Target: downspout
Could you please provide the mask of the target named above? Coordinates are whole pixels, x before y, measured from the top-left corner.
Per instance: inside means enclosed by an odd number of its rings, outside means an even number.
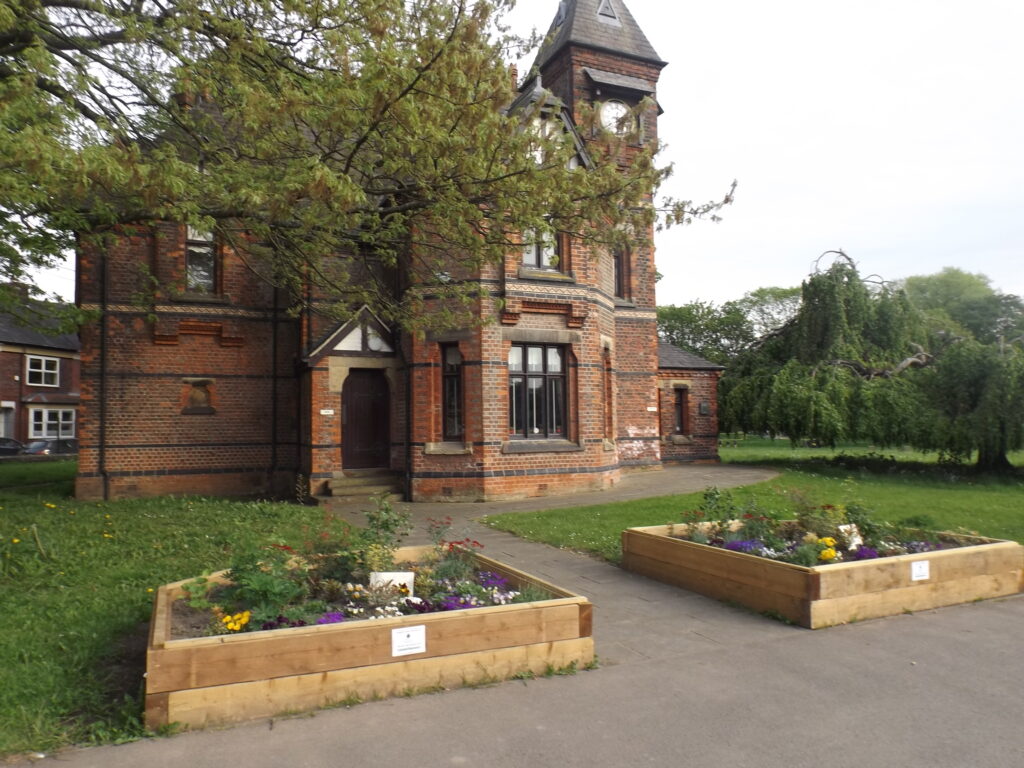
[[[274,473],[277,466],[278,432],[278,329],[279,289],[274,286],[273,291],[272,337],[271,342],[272,348],[271,381],[271,440],[270,465],[268,469],[268,490],[272,492],[274,484]]]
[[[405,399],[406,403],[405,414],[406,418],[405,431],[405,497],[406,501],[412,502],[412,446],[413,424],[413,407],[414,399],[412,395],[413,377],[413,370],[405,351],[403,335],[399,335],[398,347],[402,356],[406,371]],[[410,344],[413,339],[409,336]]]
[[[100,279],[101,283],[100,360],[99,405],[99,454],[98,458],[99,470],[102,480],[102,496],[105,501],[110,499],[110,478],[106,463],[107,419],[107,380],[108,374],[107,337],[109,329],[108,308],[109,304],[108,287],[108,246],[105,237],[101,249]]]

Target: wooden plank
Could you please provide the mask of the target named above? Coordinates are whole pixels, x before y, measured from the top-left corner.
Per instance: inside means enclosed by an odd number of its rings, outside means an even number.
[[[147,707],[146,722],[150,729],[173,721],[189,727],[199,727],[236,722],[326,706],[355,697],[365,700],[435,689],[506,679],[520,673],[543,674],[549,667],[560,668],[575,662],[581,667],[593,661],[593,638],[578,638],[552,642],[466,653],[437,658],[426,658],[394,662],[382,667],[337,670],[170,693],[166,713]]]
[[[687,564],[667,563],[635,556],[631,554],[629,563],[624,555],[623,567],[644,576],[720,600],[735,602],[757,612],[774,612],[798,624],[805,625],[810,621],[808,599],[749,584],[747,580],[737,580],[715,573],[708,573],[699,568],[691,567]]]
[[[979,600],[1016,594],[1019,590],[1019,580],[1015,573],[981,574],[943,582],[921,582],[914,585],[873,593],[855,594],[816,601],[811,607],[811,628],[818,628],[856,621],[948,606]]]
[[[339,624],[171,642],[150,651],[147,692],[171,691],[391,662],[391,630],[405,626],[425,625],[427,651],[415,658],[428,658],[474,651],[578,638],[580,625],[580,604],[586,602],[583,597],[540,603],[521,604]]]
[[[920,587],[931,583],[954,582],[979,574],[1018,574],[1024,566],[1022,555],[1024,549],[1014,542],[995,543],[866,561],[842,563],[814,569],[821,577],[821,599],[831,599],[866,593],[874,593],[914,586]],[[927,561],[929,565],[929,579],[914,582],[911,577],[912,562]]]
[[[747,585],[753,590],[765,589],[797,598],[807,598],[811,569],[673,538],[642,530],[630,529],[623,532],[623,568],[634,571],[633,564],[641,559],[682,566],[720,578]]]
[[[580,604],[579,621],[579,637],[591,637],[593,633],[593,605],[589,603]]]

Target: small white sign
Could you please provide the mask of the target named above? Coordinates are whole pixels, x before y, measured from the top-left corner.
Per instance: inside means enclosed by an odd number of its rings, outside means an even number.
[[[425,624],[416,626],[404,627],[392,630],[392,656],[401,656],[422,653],[426,652],[426,643]]]
[[[929,561],[925,560],[926,561],[915,561],[911,563],[911,581],[928,580],[930,577],[930,570]]]
[[[412,597],[414,588],[415,572],[370,572],[369,584],[371,588],[382,588],[389,587],[398,590],[404,587],[407,592],[405,596]]]
[[[649,412],[657,412],[658,408],[655,406],[648,406],[646,410]]]
[[[333,409],[321,409],[320,411],[320,415],[327,416],[331,416],[335,415],[335,410]]]

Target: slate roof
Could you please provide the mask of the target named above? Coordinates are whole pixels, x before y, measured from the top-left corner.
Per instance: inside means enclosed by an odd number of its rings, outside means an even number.
[[[702,370],[724,370],[724,366],[709,361],[681,348],[675,346],[667,342],[658,341],[658,362],[659,368]]]
[[[622,0],[562,0],[557,14],[533,65],[534,69],[539,70],[560,50],[566,45],[573,44],[621,54],[660,65],[664,64],[626,7]],[[605,5],[605,13],[598,12]],[[608,15],[608,8],[615,18]]]
[[[80,342],[77,334],[72,333],[58,334],[51,334],[37,327],[33,327],[20,324],[11,315],[0,313],[0,344],[8,344],[60,350],[78,351],[80,347]],[[37,325],[50,326],[54,324],[43,316],[38,319]],[[45,313],[45,305],[39,305],[38,309]]]

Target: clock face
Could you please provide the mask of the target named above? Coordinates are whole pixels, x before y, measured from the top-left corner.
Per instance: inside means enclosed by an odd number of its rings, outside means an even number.
[[[604,129],[613,133],[622,134],[628,132],[630,126],[627,117],[629,113],[629,109],[626,104],[621,101],[615,100],[604,101],[600,109],[601,124]]]

